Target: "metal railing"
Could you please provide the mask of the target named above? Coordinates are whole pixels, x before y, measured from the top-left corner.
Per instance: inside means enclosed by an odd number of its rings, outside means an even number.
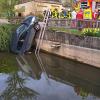
[[[53,18],[49,19],[48,27],[58,27],[71,28],[76,28],[74,29],[81,28],[100,28],[100,20],[87,20],[81,19],[83,20],[79,20],[75,19],[77,20],[67,19],[51,19]]]

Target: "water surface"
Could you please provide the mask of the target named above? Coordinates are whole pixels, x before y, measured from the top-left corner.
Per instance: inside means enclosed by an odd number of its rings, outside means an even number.
[[[66,59],[61,58],[56,56],[43,53],[36,57],[34,54],[29,55],[25,55],[21,56],[10,54],[5,53],[0,53],[0,100],[100,100],[100,69],[95,68],[95,67],[84,64]]]

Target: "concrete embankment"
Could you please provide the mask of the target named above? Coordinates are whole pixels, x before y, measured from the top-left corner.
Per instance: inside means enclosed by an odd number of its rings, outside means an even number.
[[[0,19],[0,24],[8,24],[8,22],[9,24],[8,19]]]
[[[57,48],[56,44],[55,46],[51,46],[54,45],[54,42],[45,40],[44,39],[41,45],[41,50],[43,50],[47,52],[61,56],[67,58],[71,59],[84,63],[95,66],[99,68],[100,68],[100,50],[93,49],[89,48],[86,48],[78,46],[61,43]]]

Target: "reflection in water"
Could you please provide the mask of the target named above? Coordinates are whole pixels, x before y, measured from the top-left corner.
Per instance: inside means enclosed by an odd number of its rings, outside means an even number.
[[[100,77],[99,79],[100,73],[100,69],[94,68],[96,67],[89,66],[85,64],[78,63],[70,60],[57,57],[52,55],[49,55],[42,53],[41,52],[39,60],[40,58],[42,62],[42,66],[40,66],[39,61],[35,55],[26,55],[13,57],[14,62],[16,63],[15,60],[16,60],[18,65],[14,65],[15,69],[6,71],[2,70],[4,64],[0,62],[0,83],[0,90],[1,88],[0,95],[0,100],[57,100],[100,100]],[[12,67],[8,66],[7,67],[7,62],[6,65],[6,69],[12,69]],[[1,87],[4,86],[5,88]],[[5,74],[6,76],[6,77],[4,76]],[[1,57],[0,60],[1,62]],[[20,67],[17,66],[19,65]]]
[[[0,78],[1,80],[4,79],[6,79],[2,81],[4,81],[3,84],[6,84],[6,86],[3,86],[6,88],[1,92],[0,90],[0,100],[34,100],[32,99],[36,100],[38,93],[31,89],[25,86],[26,82],[27,79],[28,81],[28,79],[23,72],[19,71],[18,68],[15,67],[16,68],[11,68],[15,66],[15,65],[12,65],[17,63],[15,61],[15,57],[11,57],[12,55],[10,56],[2,56],[2,60],[0,57],[0,68],[1,68],[0,72],[2,72],[2,74],[0,74]],[[1,85],[2,87],[2,82],[1,81]],[[12,60],[14,61],[13,63]],[[19,66],[16,65],[17,67]],[[12,63],[11,65],[11,61]],[[0,88],[2,88],[1,86]],[[7,68],[4,68],[5,67]]]
[[[47,74],[45,67],[47,66],[45,65],[44,65],[41,58],[39,54],[35,54],[35,56],[39,64],[43,74],[44,74],[46,81],[47,79],[48,84],[50,84],[48,76],[48,72]]]
[[[100,76],[100,69],[97,69],[92,66],[87,66],[89,65],[79,63],[69,60],[62,59],[51,55],[51,58],[50,55],[45,54],[41,54],[42,58],[44,63],[48,66],[46,70],[48,71],[49,75],[49,77],[57,81],[59,81],[63,83],[68,84],[74,87],[74,92],[75,90],[76,94],[82,96],[82,99],[86,99],[87,98],[88,100],[88,96],[93,94],[97,96],[100,96],[100,78],[97,76]],[[93,100],[95,100],[95,96],[93,96]],[[91,98],[90,100],[92,100]]]
[[[26,79],[21,77],[20,77],[18,73],[14,73],[10,75],[8,76],[10,77],[8,77],[6,82],[8,86],[6,88],[3,92],[0,97],[0,100],[33,100],[33,96],[34,98],[34,100],[35,100],[37,93],[31,89],[28,88],[24,86],[25,82]]]

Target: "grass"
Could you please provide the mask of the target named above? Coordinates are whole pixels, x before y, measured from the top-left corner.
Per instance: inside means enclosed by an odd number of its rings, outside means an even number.
[[[59,27],[51,27],[49,28],[48,29],[48,30],[57,31],[68,33],[72,34],[81,35],[79,30],[77,29],[69,29],[61,27],[57,28]]]

